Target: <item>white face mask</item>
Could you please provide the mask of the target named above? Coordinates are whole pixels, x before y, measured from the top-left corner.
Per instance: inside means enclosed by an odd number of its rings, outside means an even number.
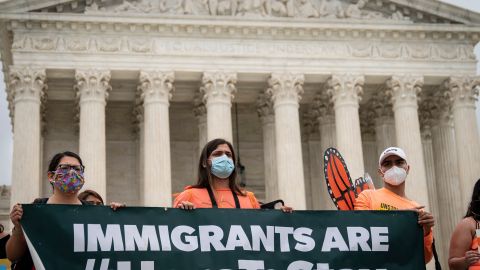
[[[386,182],[392,185],[397,186],[403,183],[407,177],[407,173],[405,169],[397,167],[398,166],[393,166],[385,172],[383,177],[385,182]]]

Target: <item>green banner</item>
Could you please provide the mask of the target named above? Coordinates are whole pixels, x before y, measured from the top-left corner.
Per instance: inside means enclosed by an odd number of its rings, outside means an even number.
[[[139,269],[144,270],[163,269],[246,269],[250,270],[265,269],[289,270],[370,269],[424,269],[423,233],[417,222],[417,214],[411,211],[299,211],[289,214],[276,210],[198,209],[191,211],[168,208],[129,207],[113,211],[109,207],[93,206],[41,205],[24,205],[22,224],[36,269],[102,270],[113,269],[122,270]]]

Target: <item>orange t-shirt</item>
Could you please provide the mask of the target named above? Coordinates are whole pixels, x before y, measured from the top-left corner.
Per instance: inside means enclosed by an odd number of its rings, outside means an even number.
[[[389,190],[384,188],[376,190],[364,190],[356,199],[354,207],[354,210],[402,210],[411,209],[420,205],[414,201],[408,199],[397,195]],[[429,234],[424,236],[424,246],[425,262],[428,263],[432,259],[433,253],[432,247],[433,237],[433,229]]]
[[[177,207],[179,203],[183,201],[187,201],[193,203],[196,208],[212,208],[212,204],[209,196],[207,188],[195,188],[187,187],[184,191],[177,196],[174,201],[173,206]],[[231,189],[219,189],[213,190],[216,202],[217,202],[218,208],[235,208],[235,203]],[[245,195],[238,195],[238,199],[240,204],[240,208],[247,209],[259,209],[260,205],[252,192],[247,191]]]

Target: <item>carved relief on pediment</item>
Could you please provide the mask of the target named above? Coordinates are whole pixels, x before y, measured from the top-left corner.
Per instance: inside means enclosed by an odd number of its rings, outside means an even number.
[[[116,13],[124,13],[128,12],[141,13],[149,13],[154,11],[154,7],[150,1],[138,0],[140,1],[123,1],[123,3],[119,5],[113,6],[100,6],[94,1],[89,5],[85,6],[85,13],[89,14],[90,13],[101,13],[105,12]]]
[[[102,13],[156,13],[168,15],[189,15],[212,16],[236,16],[256,18],[281,17],[310,18],[361,19],[371,20],[378,19],[407,20],[410,18],[404,15],[400,10],[386,12],[384,9],[382,12],[371,9],[375,8],[374,3],[367,8],[368,0],[355,0],[351,1],[341,0],[231,0],[128,0],[109,2],[97,0],[94,0],[85,7],[85,13],[89,14]]]
[[[370,11],[364,9],[365,6],[368,0],[358,0],[356,4],[349,4],[345,10],[345,17],[349,18],[362,19],[377,19],[382,18],[384,17],[382,13],[378,12]]]

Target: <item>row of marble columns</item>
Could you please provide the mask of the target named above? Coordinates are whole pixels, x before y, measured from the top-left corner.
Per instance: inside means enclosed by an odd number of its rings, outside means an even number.
[[[469,77],[450,77],[436,91],[437,106],[431,118],[431,152],[424,151],[419,120],[419,94],[422,90],[424,79],[420,76],[403,75],[390,77],[386,82],[382,98],[372,98],[377,102],[372,104],[377,113],[374,126],[378,152],[391,145],[397,145],[406,151],[411,168],[407,184],[407,195],[428,208],[437,204],[442,234],[449,235],[469,201],[473,184],[480,176],[480,167],[476,163],[480,158],[480,145],[475,113],[478,81]],[[306,201],[299,115],[299,102],[303,93],[304,75],[291,73],[271,73],[268,80],[268,86],[260,95],[258,101],[258,113],[263,124],[266,200],[281,198],[297,209],[306,209]],[[169,104],[174,88],[174,71],[145,70],[140,72],[137,92],[141,151],[140,158],[141,197],[143,205],[158,206],[171,205],[171,167],[169,127]],[[45,98],[46,74],[44,69],[21,67],[10,67],[9,96],[13,102],[14,122],[14,145],[12,187],[12,203],[29,202],[40,195],[41,128],[42,102]],[[363,176],[365,169],[359,111],[359,103],[363,94],[364,76],[357,74],[333,74],[325,84],[325,89],[320,90],[313,103],[320,136],[320,151],[335,145],[343,154],[349,166],[352,178]],[[106,196],[106,162],[105,107],[110,89],[110,71],[92,69],[75,71],[77,100],[80,108],[80,127],[79,140],[80,154],[86,166],[87,186]],[[237,74],[229,72],[204,72],[202,79],[202,85],[197,94],[195,114],[198,120],[200,150],[208,140],[219,137],[232,141],[231,107],[236,89]],[[331,204],[328,197],[320,195],[321,199],[313,198],[313,209],[322,209]],[[326,194],[323,183],[316,182],[309,185],[313,194]],[[435,170],[434,174],[426,171],[425,152],[433,157]],[[453,120],[445,115],[453,115]]]

